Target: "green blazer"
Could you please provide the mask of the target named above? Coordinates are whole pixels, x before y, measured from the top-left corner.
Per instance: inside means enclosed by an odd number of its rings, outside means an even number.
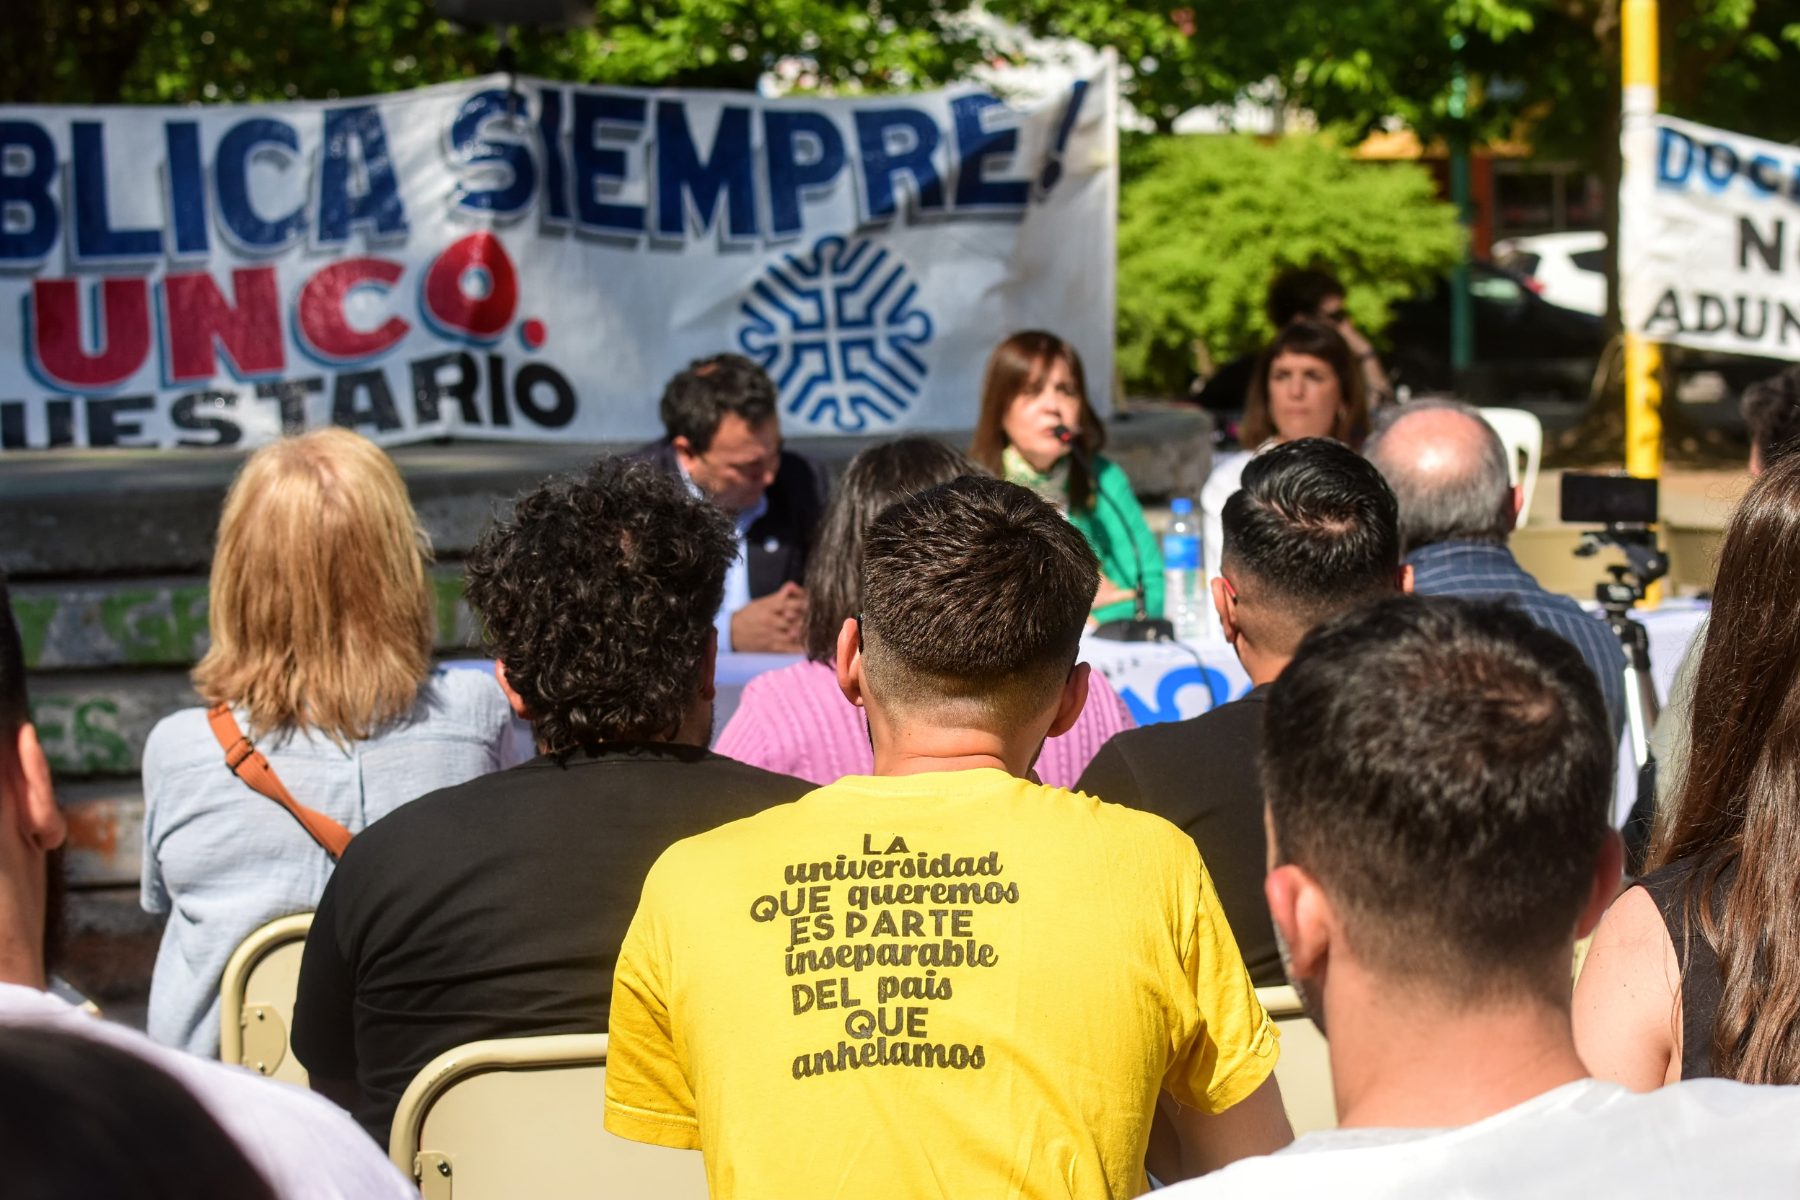
[[[1096,455],[1093,460],[1097,475],[1096,494],[1085,511],[1070,511],[1069,520],[1081,531],[1099,559],[1105,576],[1124,588],[1136,588],[1139,581],[1137,560],[1143,563],[1146,608],[1151,617],[1163,616],[1164,594],[1163,562],[1158,541],[1150,530],[1124,470],[1105,457]],[[1100,622],[1133,616],[1134,606],[1128,599],[1096,610],[1094,616]]]

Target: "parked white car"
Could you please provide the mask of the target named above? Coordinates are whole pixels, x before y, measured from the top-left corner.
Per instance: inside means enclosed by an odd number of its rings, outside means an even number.
[[[1598,316],[1604,315],[1608,296],[1603,261],[1607,241],[1606,234],[1593,231],[1555,233],[1513,238],[1494,243],[1493,252],[1494,262],[1527,277],[1535,291],[1550,304]]]

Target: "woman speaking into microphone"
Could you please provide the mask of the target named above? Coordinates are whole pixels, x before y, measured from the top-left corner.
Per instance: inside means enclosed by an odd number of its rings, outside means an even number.
[[[1092,613],[1096,623],[1134,616],[1137,588],[1142,587],[1148,616],[1162,617],[1164,596],[1163,565],[1157,541],[1149,529],[1125,471],[1100,454],[1106,435],[1088,400],[1081,360],[1071,344],[1042,330],[1012,334],[993,351],[985,371],[981,409],[969,456],[1009,481],[1029,488],[1062,511],[1083,535],[1101,562],[1102,578]]]

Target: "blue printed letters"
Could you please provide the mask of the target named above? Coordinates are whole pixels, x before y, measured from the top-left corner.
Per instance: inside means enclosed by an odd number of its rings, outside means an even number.
[[[324,141],[320,171],[317,241],[321,246],[345,243],[354,227],[363,226],[375,237],[403,235],[408,229],[401,197],[379,112],[372,104],[328,109],[324,115]]]
[[[777,237],[797,233],[803,228],[802,201],[807,194],[826,188],[841,172],[846,158],[842,137],[835,122],[823,113],[770,108],[763,113],[768,169],[772,231]]]
[[[755,238],[758,230],[750,139],[750,109],[738,106],[725,106],[720,114],[710,156],[702,161],[693,142],[683,101],[663,100],[657,104],[657,233],[664,238],[681,238],[686,228],[684,195],[692,200],[702,233],[713,226],[721,192],[727,197],[729,238],[735,239]]]
[[[941,137],[938,127],[928,114],[910,107],[861,111],[855,115],[865,184],[867,215],[873,221],[892,217],[897,212],[895,177],[903,173],[910,176],[919,210],[944,208],[943,186],[933,160]]]
[[[169,218],[177,257],[204,257],[210,250],[207,224],[206,193],[198,123],[193,121],[170,121],[165,124]]]
[[[645,121],[646,103],[643,98],[578,91],[573,96],[573,122],[571,152],[575,216],[580,227],[591,232],[637,234],[645,229],[645,207],[612,203],[599,199],[600,185],[617,185],[627,178],[627,159],[623,149],[597,146],[596,139],[603,129],[626,131],[631,138],[639,137]]]
[[[990,181],[983,177],[988,158],[1015,154],[1017,147],[1018,130],[1014,128],[987,130],[982,115],[992,108],[1005,108],[997,97],[982,93],[957,98],[951,103],[960,155],[955,201],[957,208],[1024,208],[1029,198],[1029,183],[1023,180]]]
[[[106,168],[103,141],[104,126],[100,122],[74,121],[71,125],[75,251],[77,259],[92,262],[107,262],[158,257],[162,254],[163,239],[160,229],[113,229],[109,223]]]
[[[514,140],[492,140],[487,136],[493,123],[509,122],[517,111],[524,109],[524,97],[501,89],[488,89],[469,98],[460,108],[451,126],[452,160],[463,165],[499,165],[509,178],[503,187],[484,189],[459,188],[456,203],[465,209],[492,212],[498,215],[516,215],[532,204],[536,191],[537,168],[528,146]]]
[[[282,216],[265,218],[255,210],[250,198],[249,175],[250,162],[258,153],[281,155],[290,161],[298,159],[300,136],[290,124],[273,118],[257,117],[238,122],[220,139],[215,158],[215,184],[221,221],[231,240],[250,253],[275,253],[292,244],[306,225],[306,207],[304,202]]]
[[[51,137],[39,124],[27,121],[0,121],[0,262],[27,263],[43,259],[49,253],[59,230],[60,218],[49,189],[56,176],[57,158]],[[8,160],[22,153],[28,161],[28,168],[18,174],[4,168]],[[23,228],[13,227],[20,214],[27,218]]]

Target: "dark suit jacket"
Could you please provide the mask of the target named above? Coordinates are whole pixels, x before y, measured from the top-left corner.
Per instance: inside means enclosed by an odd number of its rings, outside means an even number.
[[[1100,749],[1077,783],[1077,790],[1102,800],[1160,815],[1189,834],[1195,840],[1255,986],[1279,986],[1287,983],[1263,891],[1266,846],[1258,759],[1262,742],[1262,721],[1268,689],[1265,685],[1236,700],[1187,720],[1150,725],[1117,734]]]
[[[778,590],[786,582],[802,583],[813,534],[828,499],[829,483],[823,470],[804,456],[783,449],[775,481],[766,492],[767,510],[751,526],[745,539],[751,599],[759,598]],[[681,473],[671,442],[666,438],[640,448],[630,457],[648,460],[673,476]]]

